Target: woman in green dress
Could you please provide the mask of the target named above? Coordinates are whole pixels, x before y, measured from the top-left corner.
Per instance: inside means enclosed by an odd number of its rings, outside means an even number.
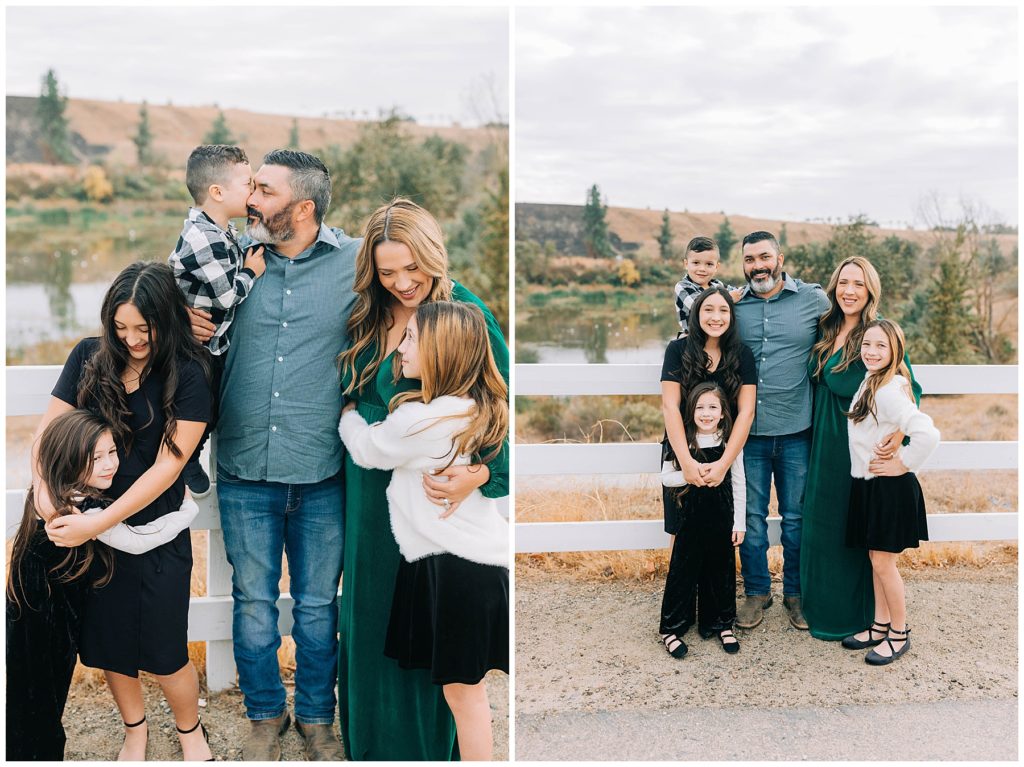
[[[340,618],[338,693],[341,730],[348,760],[450,760],[457,757],[454,719],[441,687],[432,683],[429,669],[404,670],[383,653],[400,554],[390,527],[386,491],[392,472],[359,468],[345,456],[346,529]],[[340,356],[343,391],[370,424],[388,416],[388,404],[394,395],[419,385],[417,381],[402,378],[396,353],[410,316],[423,301],[448,300],[474,303],[484,312],[494,359],[507,385],[509,353],[496,319],[476,296],[450,278],[441,228],[429,213],[408,200],[398,199],[371,214],[357,260],[354,290],[359,295],[348,326],[352,346]],[[508,495],[508,445],[488,464],[449,467],[438,480],[424,478],[427,493],[443,513],[453,513],[463,499],[478,486],[485,497]]]
[[[873,593],[872,570],[866,550],[849,548],[844,544],[851,481],[846,412],[867,371],[859,355],[865,325],[877,318],[881,289],[878,273],[867,259],[856,256],[843,260],[833,273],[825,291],[832,305],[819,321],[819,340],[813,348],[807,368],[814,385],[813,432],[809,466],[804,497],[800,569],[804,613],[811,635],[823,640],[840,640],[866,629],[876,617]],[[893,455],[905,436],[897,431],[875,453],[881,461]],[[915,399],[920,400],[921,386],[912,379]]]

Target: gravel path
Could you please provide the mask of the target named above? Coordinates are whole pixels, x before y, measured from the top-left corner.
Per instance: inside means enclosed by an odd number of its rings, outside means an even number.
[[[102,686],[97,689],[79,686],[73,688],[63,717],[68,741],[65,754],[65,760],[114,760],[121,744],[123,728],[109,692]],[[217,760],[239,760],[242,743],[250,728],[244,714],[241,693],[236,689],[211,696],[202,710],[203,720],[209,730],[212,749]],[[181,754],[171,715],[156,684],[143,674],[151,741],[151,760],[180,761]],[[509,693],[508,677],[500,672],[491,672],[487,678],[488,692],[491,703],[494,726],[495,758],[502,761],[508,758],[508,727]],[[304,756],[301,738],[292,726],[282,740],[282,760],[303,761]],[[293,688],[290,683],[285,685],[290,694]],[[289,709],[292,703],[289,693]]]
[[[692,631],[686,638],[692,650],[684,660],[671,659],[660,644],[656,630],[663,583],[583,582],[572,578],[519,573],[516,582],[516,687],[517,757],[527,759],[603,759],[744,758],[907,758],[864,738],[895,714],[907,742],[928,742],[928,753],[946,753],[948,758],[1012,758],[1016,757],[1017,651],[1017,588],[1015,567],[986,570],[963,568],[912,573],[907,577],[908,611],[913,632],[912,652],[890,667],[872,668],[863,662],[863,653],[845,651],[835,643],[819,641],[788,626],[779,598],[756,630],[740,632],[741,652],[727,656],[714,640],[703,641]],[[831,739],[828,749],[804,746],[819,733]],[[803,741],[786,741],[787,730],[807,736]],[[665,739],[666,728],[692,738]],[[993,729],[1002,734],[993,745],[990,736]],[[910,758],[928,758],[919,748]],[[969,750],[973,742],[982,750],[978,755]]]

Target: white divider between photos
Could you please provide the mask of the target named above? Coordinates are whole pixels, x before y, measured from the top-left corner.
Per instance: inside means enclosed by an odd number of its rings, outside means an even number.
[[[593,444],[558,443],[517,445],[515,451],[514,476],[651,475],[660,470],[660,445],[653,443],[615,443]],[[515,367],[515,396],[660,395],[660,365],[594,364],[520,364]],[[553,523],[516,523],[516,553],[664,548],[669,544],[661,519]],[[1014,394],[1018,393],[1017,365],[958,366],[921,364],[913,369],[926,394]],[[1018,443],[1014,441],[942,441],[922,470],[1016,470],[1018,466]],[[1018,540],[1018,513],[992,511],[983,513],[953,513],[929,515],[929,533],[932,541]],[[780,543],[780,519],[769,518],[769,537],[772,544]]]

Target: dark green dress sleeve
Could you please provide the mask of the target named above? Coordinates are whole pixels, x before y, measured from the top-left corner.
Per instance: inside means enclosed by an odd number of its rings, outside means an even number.
[[[485,318],[492,351],[498,369],[507,386],[509,382],[509,350],[496,320],[490,311],[479,298],[459,283],[454,283],[452,300],[472,303],[480,308]],[[491,478],[479,489],[485,497],[496,498],[508,495],[509,489],[509,444],[507,436],[497,456],[487,463]]]

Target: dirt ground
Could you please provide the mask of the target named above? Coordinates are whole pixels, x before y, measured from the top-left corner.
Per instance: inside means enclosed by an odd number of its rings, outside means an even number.
[[[67,738],[65,760],[115,760],[122,741],[123,728],[109,692],[103,686],[80,685],[72,687],[64,717]],[[209,731],[212,750],[216,760],[240,760],[242,743],[250,727],[245,717],[241,693],[234,689],[208,697],[201,711],[204,723]],[[170,712],[155,682],[143,675],[151,740],[150,760],[177,761],[181,759],[181,753]],[[508,677],[500,672],[491,672],[486,679],[493,717],[495,760],[507,760],[509,735],[509,690]],[[282,760],[300,761],[305,760],[301,738],[292,726],[282,740]],[[291,711],[293,685],[286,681]]]
[[[1017,574],[1014,565],[995,568],[932,568],[906,574],[909,625],[912,629],[912,651],[893,665],[877,669],[863,662],[864,652],[845,651],[838,643],[821,641],[790,627],[778,596],[758,628],[739,632],[741,651],[727,656],[715,640],[701,640],[693,630],[685,637],[691,650],[683,660],[672,659],[660,643],[657,629],[663,582],[598,581],[548,574],[541,576],[518,567],[516,586],[516,682],[517,752],[527,758],[559,758],[552,745],[561,736],[554,728],[567,717],[591,716],[605,724],[607,718],[649,714],[651,723],[660,716],[736,711],[760,714],[770,710],[819,710],[872,705],[1012,701],[1014,710],[1018,693]],[[624,752],[588,757],[576,750],[577,758],[630,759],[653,757]],[[764,732],[765,743],[771,742],[772,732]]]

